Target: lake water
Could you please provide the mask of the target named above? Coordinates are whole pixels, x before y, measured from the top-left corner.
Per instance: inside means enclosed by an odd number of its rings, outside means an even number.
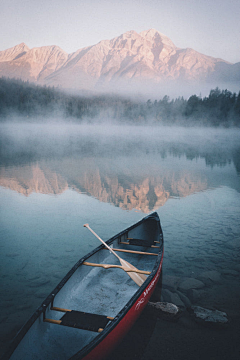
[[[239,317],[240,309],[240,131],[231,129],[216,129],[156,127],[82,126],[71,124],[1,124],[0,197],[0,270],[1,287],[0,302],[1,313],[0,320],[1,355],[19,329],[79,258],[100,244],[82,225],[87,222],[105,240],[153,211],[157,211],[160,217],[165,241],[162,300],[174,302],[182,306],[197,305],[226,312],[230,318]],[[201,281],[202,285],[189,288],[182,286],[189,278]]]

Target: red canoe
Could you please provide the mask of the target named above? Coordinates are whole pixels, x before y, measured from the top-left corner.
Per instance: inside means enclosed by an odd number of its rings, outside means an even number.
[[[155,212],[111,238],[105,244],[112,249],[111,251],[103,244],[79,260],[27,322],[17,335],[3,359],[19,360],[72,359],[98,360],[105,359],[129,331],[147,304],[155,288],[160,276],[163,258],[163,235],[158,214]],[[115,256],[117,254],[120,260]]]

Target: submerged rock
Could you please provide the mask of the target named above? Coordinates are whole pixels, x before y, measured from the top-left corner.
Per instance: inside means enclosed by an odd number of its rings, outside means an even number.
[[[32,288],[45,286],[46,285],[50,283],[50,280],[46,280],[48,279],[44,280],[39,280],[30,284],[28,284],[28,287]]]
[[[165,288],[172,290],[176,290],[180,281],[180,278],[175,276],[168,275],[164,275],[166,276],[163,276],[162,283],[162,287]]]
[[[228,318],[226,313],[216,310],[212,310],[203,308],[199,306],[192,306],[189,310],[190,313],[196,321],[204,325],[219,326],[223,326],[227,324],[228,322]]]
[[[148,302],[147,309],[150,313],[159,318],[162,318],[169,321],[177,321],[180,315],[181,315],[181,311],[179,307],[174,304],[166,302],[158,302],[152,303],[154,302]]]
[[[224,275],[228,275],[238,277],[239,276],[239,272],[235,270],[229,270],[231,269],[227,270],[229,269],[223,271]]]
[[[240,264],[236,264],[238,265],[235,265],[235,269],[239,272],[240,272]]]
[[[191,303],[189,300],[185,295],[178,291],[172,292],[170,290],[166,289],[162,289],[162,299],[164,299],[163,301],[176,305],[181,308],[191,307]]]
[[[161,294],[162,292],[162,296],[165,302],[171,302],[171,300],[172,292],[170,290],[166,289],[162,289]]]
[[[19,253],[9,253],[7,254],[6,255],[6,256],[12,258],[16,257],[20,255]]]
[[[179,284],[178,288],[183,291],[187,291],[191,289],[198,289],[204,287],[205,285],[202,281],[192,278],[188,278],[184,280]]]
[[[201,274],[201,278],[211,280],[212,282],[219,283],[221,282],[221,275],[218,271],[214,270],[210,271],[206,271]]]
[[[173,303],[175,305],[180,307],[181,308],[185,308],[185,305],[178,294],[176,293],[172,293],[171,298],[171,303]]]
[[[180,298],[184,304],[186,308],[191,307],[191,302],[189,298],[179,291],[177,291],[177,293]]]
[[[207,295],[206,294],[204,290],[201,290],[191,289],[187,291],[187,295],[188,297],[192,303],[196,303],[198,301],[203,297]]]

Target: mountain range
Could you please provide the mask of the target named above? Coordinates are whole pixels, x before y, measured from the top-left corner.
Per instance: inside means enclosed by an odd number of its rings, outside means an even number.
[[[219,86],[223,83],[230,83],[239,86],[240,80],[240,63],[232,64],[221,59],[202,54],[190,48],[183,49],[179,48],[166,36],[154,29],[138,33],[132,30],[110,40],[104,40],[95,45],[86,47],[69,54],[57,46],[43,46],[30,49],[26,44],[22,43],[11,48],[0,52],[0,76],[12,78],[18,78],[43,85],[56,86],[67,89],[88,90],[104,90],[120,88],[137,90],[141,87],[152,88],[171,84],[180,86],[184,84],[190,85],[195,84],[210,84],[214,86]]]

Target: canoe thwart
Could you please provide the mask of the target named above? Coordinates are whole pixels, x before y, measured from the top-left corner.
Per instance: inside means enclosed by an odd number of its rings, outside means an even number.
[[[60,325],[62,321],[60,320],[55,320],[46,318],[45,317],[44,322],[47,322]]]
[[[63,312],[68,312],[72,311],[72,310],[61,308],[52,306],[51,309],[52,310]]]
[[[67,310],[65,314],[62,316],[60,320],[56,320],[45,318],[44,321],[47,322],[64,326],[96,332],[101,332],[105,328],[108,323],[114,319],[113,317],[108,317],[108,316],[89,313],[79,311],[71,310]],[[54,308],[51,310],[62,311],[66,309],[57,308]]]
[[[96,267],[101,267],[105,269],[114,268],[118,268],[124,270],[126,272],[132,272],[141,274],[145,274],[148,275],[152,273],[149,271],[140,270],[136,269],[127,268],[119,265],[105,264],[99,264],[95,263],[83,262],[83,265],[91,266]]]
[[[121,249],[113,248],[114,251],[129,253],[134,254],[149,255],[158,256],[158,254],[156,253],[145,252],[141,251],[129,250]]]
[[[130,245],[134,245],[147,247],[151,247],[152,244],[153,246],[153,241],[149,240],[139,239],[131,238],[127,238],[127,241],[128,239]]]

